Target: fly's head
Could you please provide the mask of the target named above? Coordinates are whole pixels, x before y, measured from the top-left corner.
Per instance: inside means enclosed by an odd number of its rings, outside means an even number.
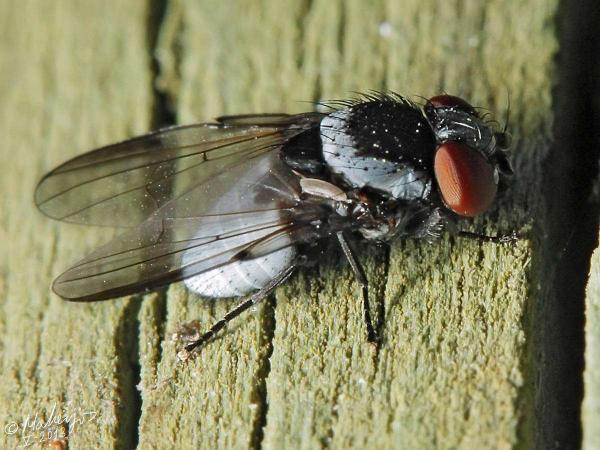
[[[425,115],[435,135],[436,145],[434,160],[434,172],[440,195],[448,209],[462,217],[474,217],[486,211],[492,204],[498,191],[498,187],[503,178],[513,175],[509,157],[510,136],[505,130],[497,131],[490,124],[485,122],[471,105],[461,98],[449,95],[439,95],[429,99],[424,108]]]

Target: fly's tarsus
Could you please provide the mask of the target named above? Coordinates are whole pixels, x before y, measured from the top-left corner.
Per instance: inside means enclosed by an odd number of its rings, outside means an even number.
[[[522,238],[521,237],[516,230],[507,234],[492,236],[485,235],[473,232],[463,231],[459,231],[457,236],[484,242],[490,242],[498,244],[505,244],[515,242]]]
[[[281,271],[265,286],[253,294],[244,298],[238,305],[226,313],[221,319],[214,323],[208,331],[201,335],[198,333],[199,325],[199,321],[193,321],[183,325],[180,330],[175,335],[180,342],[186,342],[185,346],[178,354],[178,358],[182,361],[186,361],[193,357],[196,352],[205,344],[211,341],[216,335],[220,331],[232,320],[252,306],[257,304],[272,293],[277,287],[288,279],[297,267],[295,263]]]
[[[358,281],[362,288],[363,308],[363,315],[367,336],[367,341],[377,346],[380,340],[379,335],[375,328],[373,327],[370,308],[368,288],[368,280],[365,274],[364,270],[355,256],[342,231],[337,233],[337,237],[344,254],[350,265],[357,281]]]

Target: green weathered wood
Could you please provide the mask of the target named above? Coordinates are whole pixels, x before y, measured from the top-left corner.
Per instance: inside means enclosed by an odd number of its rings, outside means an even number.
[[[138,438],[140,448],[530,448],[535,439],[534,398],[536,374],[532,306],[541,296],[535,287],[537,256],[528,238],[508,247],[445,239],[438,245],[414,242],[393,243],[388,259],[379,251],[366,252],[373,295],[385,305],[384,339],[379,350],[366,343],[357,286],[348,269],[325,260],[319,269],[306,270],[276,294],[276,300],[235,322],[226,333],[187,365],[176,365],[176,347],[168,338],[179,322],[196,318],[207,327],[233,304],[200,300],[177,284],[144,300],[130,299],[87,305],[65,303],[47,292],[52,278],[76,258],[108,236],[110,232],[55,223],[36,214],[31,199],[36,179],[55,164],[86,149],[150,128],[154,98],[150,51],[160,60],[160,75],[155,85],[171,99],[179,122],[205,121],[222,114],[273,111],[297,112],[313,108],[306,102],[346,97],[354,91],[392,89],[407,95],[430,95],[445,90],[487,107],[502,122],[510,90],[517,177],[508,199],[471,227],[493,233],[528,227],[530,212],[540,206],[539,182],[534,181],[550,141],[552,86],[554,75],[556,1],[505,2],[339,1],[283,1],[275,0],[168,2],[157,49],[150,49],[153,33],[148,4],[137,2],[28,1],[5,2],[2,8],[0,129],[3,133],[2,161],[9,161],[1,182],[0,225],[2,251],[0,328],[3,380],[0,384],[0,423],[5,424],[32,413],[48,414],[52,405],[99,413],[97,420],[78,427],[69,437],[70,448],[130,447]],[[8,448],[22,443],[17,436],[1,435]],[[138,364],[140,369],[140,400],[135,389]]]
[[[153,97],[147,36],[147,5],[141,2],[53,1],[3,1],[1,6],[0,83],[0,118],[2,175],[1,179],[1,294],[0,330],[2,355],[0,393],[0,447],[9,449],[30,444],[30,448],[41,448],[42,433],[25,430],[31,441],[20,433],[12,434],[5,427],[28,416],[48,421],[56,405],[55,417],[71,414],[89,420],[88,412],[98,414],[94,419],[73,429],[68,440],[71,448],[110,448],[119,445],[127,447],[135,437],[135,413],[130,365],[123,355],[132,344],[127,338],[130,300],[121,300],[99,304],[68,304],[49,292],[52,279],[82,254],[108,237],[107,231],[56,223],[44,217],[35,210],[32,193],[40,176],[60,162],[90,148],[145,131],[150,125]]]
[[[582,448],[592,450],[600,447],[600,250],[596,249],[592,257],[589,282],[587,287],[586,304],[586,319],[585,340],[586,344],[585,357],[584,390],[585,394],[582,409],[583,443]]]

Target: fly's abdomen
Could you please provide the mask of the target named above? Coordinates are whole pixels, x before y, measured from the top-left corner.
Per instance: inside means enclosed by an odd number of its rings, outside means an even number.
[[[291,265],[296,255],[296,247],[289,246],[268,254],[251,259],[236,260],[224,265],[185,279],[186,286],[191,290],[203,296],[220,298],[227,297],[241,296],[263,287],[279,272]],[[248,233],[240,237],[214,241],[203,247],[203,252],[216,254],[241,248],[250,240],[259,239],[269,234],[271,230],[267,229]],[[192,253],[189,251],[184,257],[184,265],[186,257],[192,257]],[[245,226],[241,222],[240,227]]]
[[[291,223],[290,210],[297,200],[290,196],[294,189],[288,185],[293,182],[292,176],[285,177],[279,167],[282,163],[276,153],[263,156],[252,164],[252,171],[241,165],[232,171],[234,180],[225,192],[207,192],[207,200],[214,204],[202,218],[201,228],[196,231],[191,243],[182,258],[185,285],[191,290],[206,297],[226,297],[241,296],[263,287],[277,274],[292,264],[297,252],[290,235],[285,234]],[[198,267],[198,262],[206,259],[221,262],[209,270],[194,274],[194,267]]]

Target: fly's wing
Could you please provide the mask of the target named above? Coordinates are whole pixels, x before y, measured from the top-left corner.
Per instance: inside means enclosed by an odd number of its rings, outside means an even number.
[[[48,216],[59,220],[86,224],[129,227],[138,225],[172,199],[181,195],[242,161],[252,159],[277,149],[290,138],[318,123],[321,116],[314,113],[296,115],[238,116],[223,117],[217,124],[203,124],[173,127],[97,149],[66,162],[44,176],[36,188],[35,201],[39,209]]]
[[[225,116],[217,118],[218,122],[226,126],[247,126],[249,125],[261,127],[275,127],[296,125],[299,123],[318,123],[324,116],[322,113],[314,112],[312,113],[303,113],[300,121],[298,115],[284,114],[274,113],[276,114],[252,114]]]
[[[100,248],[68,270],[55,281],[54,289],[57,294],[70,300],[83,301],[101,300],[129,294],[153,288],[202,273],[240,260],[253,258],[301,243],[314,242],[334,231],[321,220],[328,214],[328,209],[316,203],[306,203],[300,199],[300,188],[298,178],[281,160],[276,152],[271,151],[250,159],[244,160],[190,189],[186,193],[164,205],[138,226]]]

